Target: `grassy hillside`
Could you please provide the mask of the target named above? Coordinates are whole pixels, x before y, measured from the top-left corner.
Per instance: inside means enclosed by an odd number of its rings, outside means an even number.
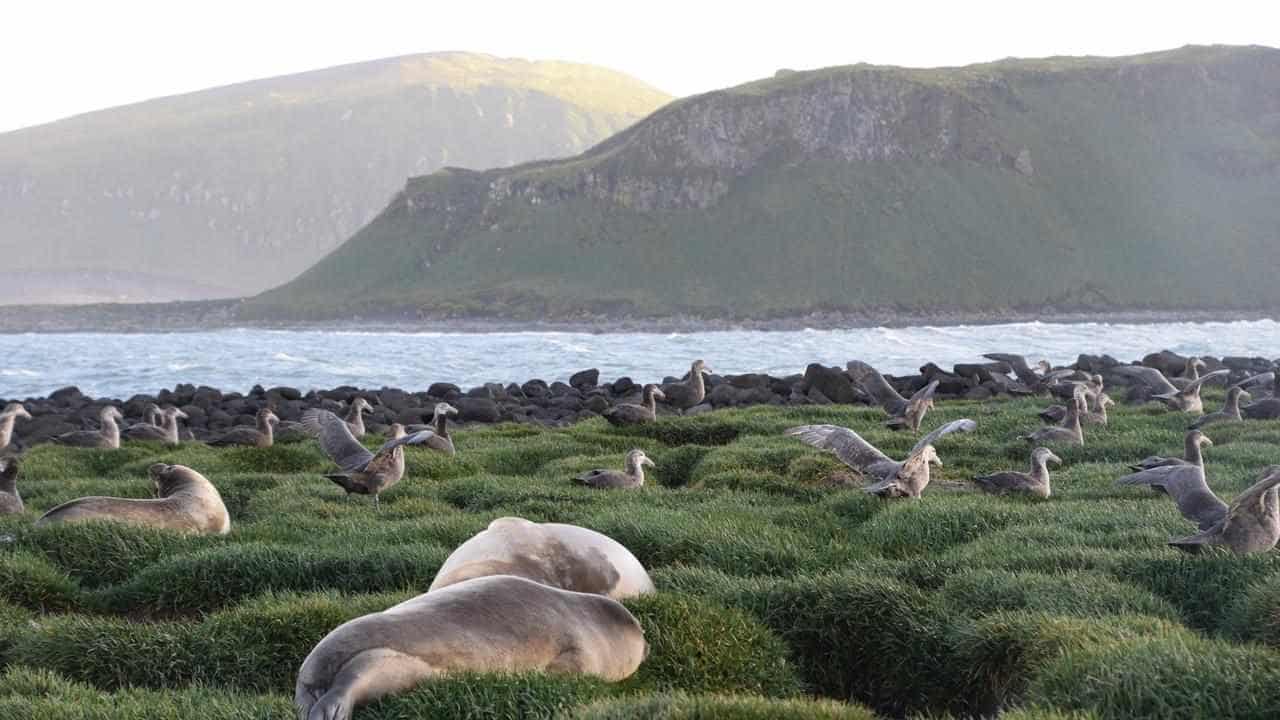
[[[412,180],[376,220],[298,280],[257,298],[246,310],[259,316],[333,318],[382,313],[536,315],[574,313],[661,315],[684,312],[721,317],[788,315],[819,309],[1056,307],[1199,308],[1275,307],[1280,301],[1275,248],[1280,232],[1280,50],[1255,47],[1193,47],[1129,58],[1014,60],[955,69],[914,70],[862,65],[794,73],[675,102],[578,157],[481,172],[444,171]]]
[[[1039,502],[978,495],[961,481],[974,473],[1024,464],[1027,450],[1015,433],[1037,425],[1036,400],[944,403],[927,423],[971,416],[979,431],[946,438],[937,447],[946,464],[920,501],[884,502],[837,482],[837,461],[780,434],[789,425],[826,421],[851,426],[897,457],[913,440],[882,428],[879,410],[844,407],[726,411],[623,431],[596,420],[557,430],[502,425],[458,432],[456,458],[411,449],[408,478],[384,495],[380,512],[318,476],[328,465],[311,443],[265,450],[157,449],[131,445],[113,453],[40,446],[29,453],[19,486],[33,512],[84,494],[148,495],[145,467],[155,460],[185,463],[204,471],[220,489],[234,520],[226,538],[187,537],[105,524],[33,529],[33,514],[0,520],[0,531],[13,537],[0,551],[0,715],[27,718],[185,718],[290,718],[294,673],[313,644],[341,622],[422,592],[451,549],[504,514],[586,525],[621,540],[651,570],[660,593],[628,604],[646,628],[652,652],[636,676],[618,685],[550,676],[462,677],[432,683],[357,713],[355,718],[810,718],[931,717],[1009,709],[1009,720],[1064,718],[1270,718],[1280,700],[1280,554],[1183,556],[1163,542],[1190,529],[1166,496],[1112,485],[1129,460],[1179,449],[1186,416],[1120,407],[1108,428],[1090,430],[1086,448],[1064,449],[1051,500]],[[1276,460],[1280,422],[1215,426],[1207,459],[1210,483],[1226,498],[1246,487],[1260,467]],[[582,469],[617,463],[630,447],[643,446],[658,464],[649,485],[636,492],[592,492],[567,481]]]
[[[0,287],[0,302],[187,299],[255,293],[293,278],[369,221],[408,178],[448,165],[484,168],[576,153],[645,116],[670,98],[624,74],[591,66],[559,62],[532,62],[466,53],[441,53],[387,59],[244,83],[120,107],[0,135],[0,248],[9,271],[37,271],[63,283]],[[173,288],[153,280],[121,285],[118,276],[127,273],[168,279]]]

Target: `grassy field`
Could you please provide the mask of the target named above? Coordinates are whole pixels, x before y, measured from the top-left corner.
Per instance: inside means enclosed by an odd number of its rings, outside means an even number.
[[[1065,463],[1046,502],[977,495],[962,481],[973,474],[1026,464],[1027,449],[1015,434],[1038,425],[1036,400],[944,403],[925,423],[970,416],[980,424],[977,433],[946,437],[937,447],[945,463],[921,501],[881,501],[839,482],[841,466],[831,457],[780,435],[788,425],[826,421],[851,426],[897,458],[914,439],[883,430],[879,410],[845,407],[730,410],[625,430],[594,420],[560,431],[509,425],[460,431],[456,458],[411,449],[408,478],[384,496],[381,511],[317,476],[329,466],[312,442],[261,450],[126,446],[117,452],[38,447],[27,455],[19,487],[33,513],[0,521],[0,532],[12,536],[0,553],[0,718],[292,718],[293,675],[313,645],[338,624],[423,591],[451,549],[501,515],[580,524],[607,533],[629,547],[650,570],[661,592],[627,604],[645,626],[652,654],[636,675],[621,684],[534,675],[451,677],[357,711],[356,718],[796,718],[947,717],[1004,711],[1009,719],[1272,717],[1280,703],[1280,555],[1180,554],[1163,543],[1192,529],[1165,496],[1112,485],[1126,463],[1152,453],[1178,453],[1186,417],[1146,407],[1118,409],[1109,428],[1089,431],[1087,447],[1059,449]],[[72,497],[94,494],[146,497],[145,468],[154,461],[188,464],[217,484],[234,520],[229,537],[190,537],[107,524],[33,529],[38,513]],[[1247,487],[1262,466],[1280,460],[1280,421],[1213,426],[1207,460],[1211,485],[1226,498]],[[631,446],[644,447],[659,466],[639,492],[599,492],[573,486],[567,478],[591,466],[616,465]]]

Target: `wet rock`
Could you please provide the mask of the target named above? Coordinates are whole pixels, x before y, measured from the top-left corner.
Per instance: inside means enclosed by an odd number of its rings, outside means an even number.
[[[637,386],[635,382],[630,377],[624,376],[616,379],[612,384],[611,389],[614,395],[622,395],[627,393]]]
[[[745,389],[770,386],[772,379],[767,374],[749,374],[735,375],[726,377],[727,384],[736,388]]]
[[[539,398],[549,395],[549,386],[545,381],[538,379],[531,379],[520,386],[523,393],[529,398]]]
[[[858,397],[848,376],[841,370],[827,367],[817,363],[813,363],[807,366],[804,377],[806,383],[809,388],[818,390],[820,394],[831,402],[845,404],[857,403]]]
[[[64,407],[81,402],[85,397],[78,387],[68,386],[54,391],[49,396],[49,400],[58,405]]]
[[[498,421],[500,414],[497,403],[491,399],[481,398],[462,397],[457,400],[455,405],[459,411],[458,418],[463,421],[492,423]]]
[[[583,408],[593,413],[600,414],[607,410],[611,406],[607,398],[600,395],[590,395],[582,404]]]
[[[559,381],[551,383],[549,390],[549,394],[553,397],[561,397],[569,395],[580,397],[580,392],[571,386]]]
[[[453,395],[461,395],[461,388],[455,384],[438,382],[430,385],[427,391],[428,395],[439,398],[447,398]]]
[[[583,391],[597,387],[599,376],[599,369],[591,368],[574,373],[569,380],[570,386]]]

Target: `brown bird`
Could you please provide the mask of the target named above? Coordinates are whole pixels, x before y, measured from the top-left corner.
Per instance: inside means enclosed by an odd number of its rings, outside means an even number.
[[[973,480],[983,492],[991,494],[1028,494],[1047,499],[1051,495],[1050,474],[1047,468],[1047,462],[1061,464],[1062,460],[1048,449],[1043,447],[1036,447],[1031,454],[1031,464],[1029,473],[1009,471],[974,477]]]
[[[263,408],[256,413],[256,427],[236,427],[208,441],[208,445],[219,447],[234,446],[248,446],[260,448],[267,448],[272,447],[274,440],[273,428],[275,424],[279,423],[279,419],[271,409]]]
[[[366,429],[364,421],[364,413],[372,411],[372,406],[364,397],[357,397],[350,403],[345,420],[354,437],[361,438],[366,434]]]
[[[422,444],[435,434],[431,430],[424,430],[405,436],[403,426],[397,423],[392,426],[392,438],[382,445],[376,453],[370,451],[354,438],[346,422],[328,410],[312,409],[303,413],[301,420],[303,425],[318,441],[323,452],[340,468],[341,472],[323,476],[345,489],[348,498],[353,494],[373,495],[375,507],[380,505],[379,495],[399,482],[404,474],[404,446]]]
[[[1160,401],[1170,409],[1198,415],[1203,413],[1203,404],[1199,390],[1206,381],[1230,374],[1228,370],[1218,370],[1199,377],[1179,389],[1157,369],[1140,366],[1121,366],[1114,369],[1115,373],[1129,377],[1143,386],[1152,393],[1150,399]]]
[[[1191,429],[1184,437],[1184,458],[1156,456],[1150,456],[1128,467],[1136,472],[1164,466],[1183,465],[1194,465],[1203,467],[1204,463],[1202,451],[1202,446],[1212,446],[1213,442],[1198,429]]]
[[[656,419],[656,398],[666,399],[666,396],[658,386],[653,384],[646,384],[643,389],[643,397],[642,404],[637,405],[628,403],[619,404],[605,411],[604,417],[611,425],[618,426],[636,425],[652,422]]]
[[[445,402],[436,403],[433,413],[433,424],[432,431],[434,435],[426,441],[426,447],[450,455],[454,455],[456,451],[448,426],[447,416],[452,415],[457,415],[459,411],[453,406]]]
[[[581,474],[574,478],[574,482],[598,489],[628,489],[641,487],[645,480],[643,465],[655,466],[652,460],[640,449],[634,449],[628,452],[625,463],[625,471],[620,471],[609,469],[594,469]]]
[[[0,514],[16,514],[24,512],[25,508],[16,486],[16,481],[19,469],[19,460],[15,457],[0,458]]]
[[[1272,465],[1265,470],[1261,479],[1237,496],[1226,509],[1225,516],[1212,526],[1188,537],[1170,541],[1169,545],[1188,552],[1196,552],[1202,547],[1210,545],[1225,545],[1238,554],[1244,554],[1268,551],[1275,547],[1280,537],[1280,465]]]
[[[50,438],[53,442],[64,445],[79,447],[107,449],[118,449],[120,441],[120,429],[117,423],[125,418],[118,408],[109,405],[102,408],[99,413],[100,423],[100,430],[85,430],[69,432]]]
[[[933,397],[940,381],[933,380],[912,395],[909,400],[900,395],[875,368],[863,362],[855,360],[847,363],[846,368],[851,377],[870,395],[876,400],[890,417],[884,424],[892,429],[909,429],[913,432],[918,432],[921,423],[927,412],[934,407]]]
[[[1033,444],[1044,444],[1057,443],[1084,446],[1084,437],[1081,425],[1081,418],[1086,412],[1085,408],[1084,389],[1077,385],[1077,390],[1072,403],[1068,405],[1067,413],[1060,425],[1041,428],[1021,437]]]
[[[713,371],[706,366],[703,360],[699,359],[693,362],[686,381],[662,385],[661,390],[665,399],[664,403],[683,411],[700,404],[705,398],[706,393],[703,372],[709,373]]]
[[[1205,414],[1193,422],[1188,428],[1197,429],[1214,423],[1229,422],[1239,422],[1243,420],[1240,405],[1241,399],[1250,399],[1250,395],[1239,387],[1234,386],[1228,389],[1223,409],[1217,412]]]
[[[832,425],[810,425],[793,427],[786,430],[784,434],[797,438],[805,443],[831,452],[848,466],[874,482],[863,490],[881,497],[907,497],[918,498],[930,481],[930,464],[942,464],[933,446],[941,437],[954,432],[970,432],[976,428],[976,423],[969,419],[961,419],[944,424],[919,440],[904,460],[895,461],[873,446],[851,429]]]
[[[176,446],[181,443],[177,419],[188,419],[188,415],[180,409],[175,407],[169,407],[160,412],[162,419],[162,425],[158,426],[149,422],[138,423],[130,426],[123,431],[123,436],[127,439],[136,441],[161,442]]]

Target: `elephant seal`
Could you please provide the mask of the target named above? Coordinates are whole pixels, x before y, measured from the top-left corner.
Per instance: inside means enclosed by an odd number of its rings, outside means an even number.
[[[579,526],[555,523],[535,523],[519,517],[504,517],[495,520],[484,530],[460,545],[445,561],[428,589],[429,593],[478,577],[497,575],[513,575],[556,588],[603,595],[619,600],[655,591],[654,584],[637,558],[623,545],[601,533]]]
[[[231,528],[229,515],[217,490],[209,480],[199,473],[186,466],[157,463],[150,466],[148,472],[154,484],[156,499],[136,499],[94,496],[81,498],[64,503],[46,512],[35,524],[39,526],[63,522],[94,520],[112,520],[131,524],[205,534],[227,534]]]
[[[450,672],[509,672],[542,671],[586,674],[617,682],[633,674],[648,653],[642,626],[622,604],[604,596],[557,589],[511,575],[477,578],[414,598],[377,613],[360,617],[338,626],[317,644],[301,665],[294,690],[299,720],[348,720],[355,707],[387,695],[404,691],[424,680]]]

